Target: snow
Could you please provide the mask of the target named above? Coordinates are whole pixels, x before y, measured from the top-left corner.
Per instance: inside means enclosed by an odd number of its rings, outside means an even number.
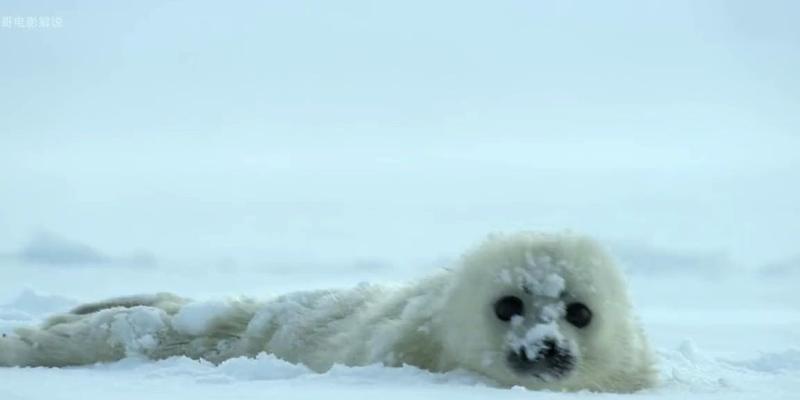
[[[172,319],[172,325],[177,331],[191,335],[200,335],[207,330],[213,319],[223,314],[231,308],[223,302],[219,301],[210,301],[208,302],[198,302],[185,305],[179,311]]]
[[[521,277],[521,284],[531,292],[541,296],[553,298],[558,298],[564,290],[565,282],[561,276],[553,272],[556,268],[552,263],[552,258],[545,256],[535,258],[530,254],[526,254],[526,259],[529,269],[519,269],[515,270],[516,274]]]
[[[155,348],[157,344],[156,336],[159,330],[165,329],[165,313],[161,310],[155,309],[151,307],[133,307],[128,312],[115,315],[112,322],[108,328],[111,334],[110,340],[114,343],[119,343],[123,345],[127,356],[137,356],[147,350]],[[104,313],[102,311],[97,315],[99,316]]]
[[[630,277],[631,290],[640,316],[658,354],[661,381],[657,387],[624,398],[691,399],[793,399],[800,390],[800,300],[796,295],[792,279],[777,280],[756,272],[711,279],[701,272],[692,275],[680,269],[675,274],[637,275]],[[125,341],[131,357],[115,363],[57,369],[39,368],[0,368],[0,399],[74,399],[78,398],[151,399],[375,398],[387,399],[426,398],[574,399],[622,397],[616,394],[531,392],[520,388],[499,389],[486,379],[465,371],[435,374],[412,367],[390,368],[377,365],[354,368],[337,366],[323,375],[265,354],[253,358],[234,358],[219,365],[178,357],[155,362],[135,356],[162,323],[162,317],[144,309],[135,309],[112,323],[113,337]],[[69,269],[52,280],[53,269],[6,265],[0,287],[0,331],[7,333],[15,327],[39,322],[54,312],[66,311],[80,303],[116,295],[167,290],[201,300],[179,310],[172,323],[186,332],[201,332],[215,315],[226,311],[225,297],[237,294],[261,298],[293,290],[356,285],[368,275],[362,269],[338,270],[334,275],[321,270],[274,271],[240,270],[234,274],[214,269],[191,273],[184,269]],[[371,281],[394,281],[418,277],[426,271],[410,270],[378,271]],[[545,321],[520,333],[520,340],[532,344],[541,335],[549,335]],[[106,285],[86,284],[86,276],[90,276]],[[35,289],[19,288],[20,282]]]

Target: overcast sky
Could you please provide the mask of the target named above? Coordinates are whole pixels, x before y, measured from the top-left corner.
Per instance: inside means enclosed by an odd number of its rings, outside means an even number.
[[[609,241],[641,242],[669,248],[718,252],[750,265],[800,254],[800,23],[799,1],[623,1],[403,2],[9,1],[0,4],[0,231],[0,252],[14,252],[37,231],[54,232],[117,254],[143,248],[166,259],[303,260],[316,262],[379,259],[400,263],[453,255],[491,230],[535,229],[584,231]],[[16,17],[49,17],[60,26],[18,26]]]

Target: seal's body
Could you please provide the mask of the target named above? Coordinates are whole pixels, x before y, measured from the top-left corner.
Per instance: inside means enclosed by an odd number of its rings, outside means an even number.
[[[222,302],[194,302],[169,294],[127,297],[81,306],[67,314],[54,316],[37,328],[24,328],[0,340],[0,366],[66,366],[118,360],[129,355],[157,359],[180,355],[220,362],[230,358],[266,352],[321,372],[335,364],[358,365],[381,363],[391,366],[409,364],[435,372],[462,368],[483,374],[506,386],[519,385],[534,389],[630,392],[654,384],[653,354],[632,314],[623,277],[608,256],[588,238],[566,234],[521,233],[493,236],[464,256],[454,268],[406,286],[388,287],[364,284],[348,290],[325,290],[292,293],[262,302],[246,299],[235,299]]]

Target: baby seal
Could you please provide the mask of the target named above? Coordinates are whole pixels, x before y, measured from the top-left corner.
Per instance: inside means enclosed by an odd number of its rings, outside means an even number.
[[[363,284],[349,290],[323,290],[291,293],[268,300],[234,299],[218,302],[195,302],[170,294],[125,297],[81,306],[66,314],[53,316],[40,327],[22,328],[0,339],[0,366],[62,366],[109,362],[132,356],[160,359],[175,356],[186,356],[218,363],[230,358],[268,353],[323,373],[337,363],[352,366],[380,363],[390,366],[412,365],[435,372],[465,369],[487,376],[502,386],[521,386],[531,389],[632,392],[655,384],[654,357],[643,332],[634,318],[624,278],[609,256],[593,240],[579,235],[523,232],[509,235],[493,235],[463,256],[452,268],[406,286],[390,287]]]

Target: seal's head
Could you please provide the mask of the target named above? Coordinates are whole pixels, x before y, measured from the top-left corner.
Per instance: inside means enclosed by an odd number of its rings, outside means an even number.
[[[446,297],[442,325],[444,349],[455,363],[485,374],[506,385],[518,385],[533,389],[572,390],[585,389],[603,391],[628,392],[652,385],[654,380],[651,351],[641,330],[633,317],[624,279],[608,255],[593,240],[570,234],[554,234],[523,233],[514,235],[494,235],[464,257],[453,275]]]

